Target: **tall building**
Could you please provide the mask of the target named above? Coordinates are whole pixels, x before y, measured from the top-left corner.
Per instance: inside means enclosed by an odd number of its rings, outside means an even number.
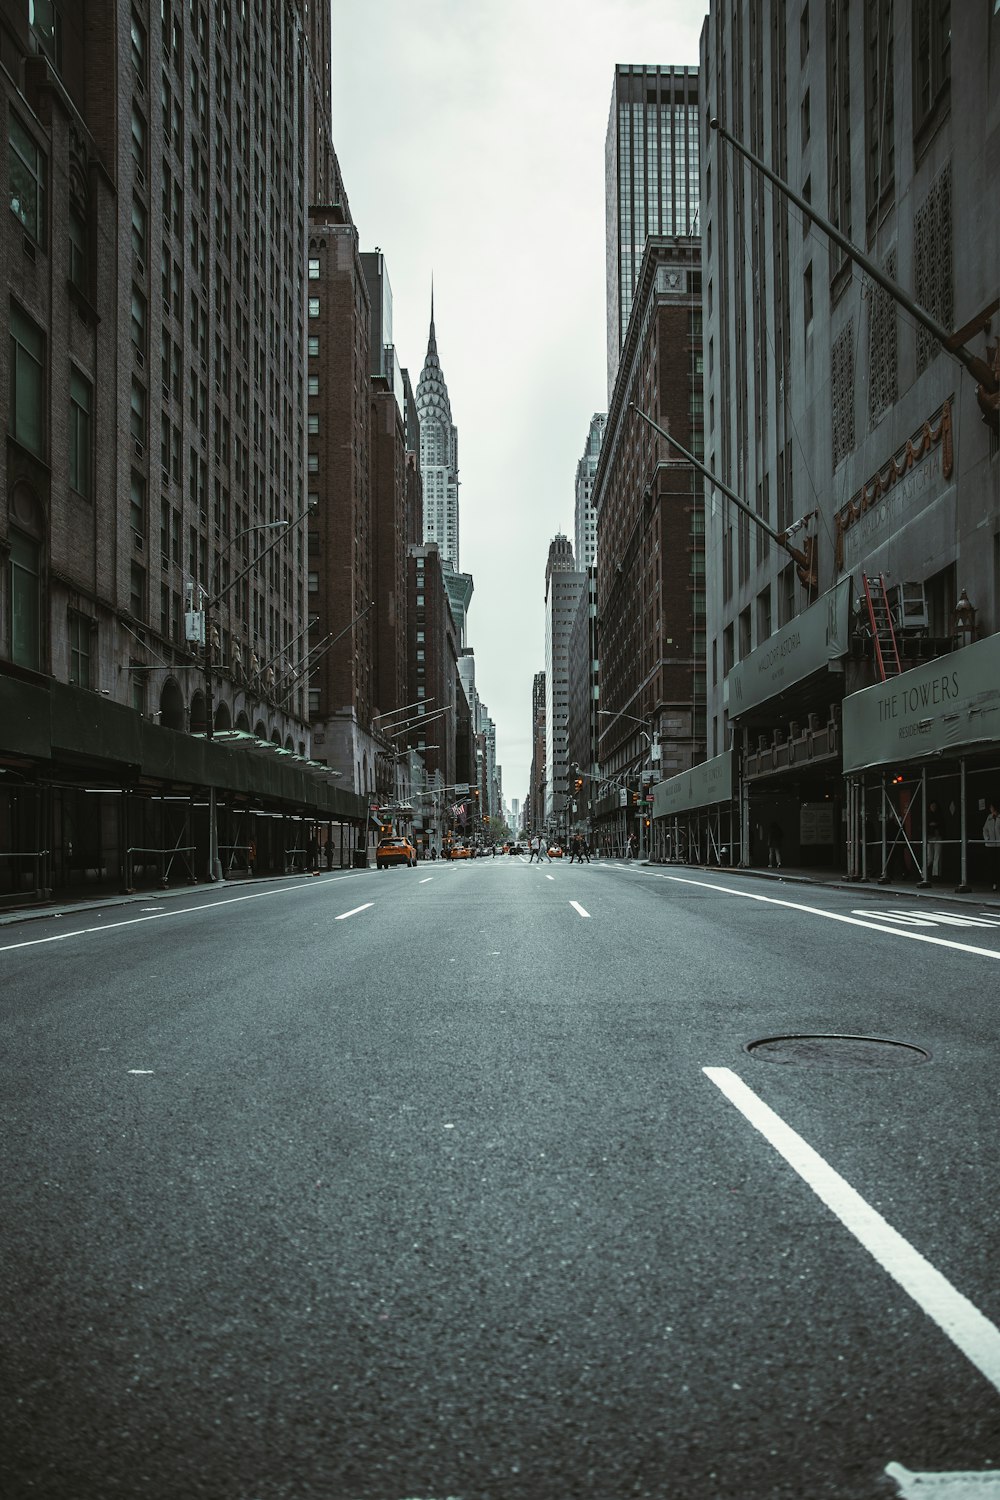
[[[596,473],[607,420],[606,413],[597,413],[592,417],[585,448],[577,467],[575,485],[575,556],[577,565],[582,571],[594,566],[596,554],[596,516],[593,504],[593,484]]]
[[[457,447],[457,429],[453,423],[450,402],[437,348],[432,293],[429,337],[425,359],[416,390],[416,404],[420,427],[420,461],[424,498],[424,541],[437,543],[442,561],[459,571],[459,489]]]
[[[692,236],[698,233],[699,193],[699,140],[698,73],[697,68],[619,64],[616,68],[605,145],[607,332],[608,399],[610,403],[646,241],[649,236]]]
[[[586,585],[587,575],[576,570],[572,545],[566,535],[558,534],[550,544],[546,567],[545,614],[545,779],[544,821],[548,824],[560,823],[567,806],[570,639],[581,596]]]
[[[0,224],[9,356],[0,378],[7,458],[0,468],[0,672],[6,698],[29,686],[45,705],[49,734],[33,775],[51,885],[64,887],[84,868],[105,871],[127,845],[129,818],[157,848],[171,833],[147,797],[176,752],[156,749],[165,734],[202,736],[243,732],[306,757],[311,749],[305,677],[296,669],[307,622],[306,467],[307,204],[343,198],[329,127],[329,4],[229,8],[224,27],[215,7],[141,0],[84,7],[69,0],[4,6],[0,15],[0,101],[8,128],[9,211]],[[103,781],[141,788],[128,805],[71,789],[59,735],[75,714],[108,767]],[[193,811],[219,792],[255,784],[255,774],[232,777],[220,749],[187,739],[177,754],[186,786],[213,787],[209,799],[192,804],[180,843],[201,845],[205,820]],[[1,716],[6,725],[28,723],[12,700]],[[68,717],[55,700],[79,703]]]
[[[701,476],[638,415],[642,410],[670,432],[697,458],[703,446],[701,264],[699,239],[651,239],[646,246],[593,491],[599,531],[596,562],[600,683],[598,758],[604,777],[618,783],[590,807],[592,818],[615,843],[636,830],[620,817],[620,788],[639,795],[642,771],[652,772],[651,743],[659,739],[665,776],[687,769],[705,755],[705,598],[704,507]]]
[[[983,685],[1000,678],[1000,452],[997,410],[1000,200],[995,189],[1000,133],[1000,95],[995,76],[1000,36],[999,8],[953,4],[789,6],[776,0],[741,9],[713,1],[700,44],[705,90],[735,138],[761,158],[938,324],[940,338],[831,239],[818,221],[744,162],[704,115],[702,223],[705,254],[706,462],[779,534],[791,527],[805,566],[716,490],[707,492],[706,555],[716,585],[708,591],[710,755],[737,759],[743,862],[761,857],[761,829],[781,821],[786,861],[829,866],[853,858],[853,873],[881,873],[884,856],[917,871],[924,864],[920,833],[927,798],[953,810],[944,878],[976,877],[983,803],[997,783],[1000,736],[981,709]],[[895,619],[895,658],[868,613],[867,590],[880,594],[883,578]],[[956,345],[981,362],[973,373],[962,365]]]
[[[545,746],[546,687],[544,670],[534,674],[532,686],[531,714],[532,736],[532,757],[528,793],[525,801],[524,818],[525,831],[529,833],[540,831],[544,822],[545,794],[546,783]]]

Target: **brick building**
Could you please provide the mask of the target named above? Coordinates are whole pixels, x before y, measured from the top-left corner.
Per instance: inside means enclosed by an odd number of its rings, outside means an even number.
[[[703,441],[700,242],[693,238],[649,238],[639,275],[593,490],[597,521],[597,590],[600,703],[597,760],[609,785],[591,809],[595,827],[620,840],[632,830],[620,807],[619,787],[638,793],[641,769],[651,769],[650,741],[660,738],[665,776],[703,759],[705,738],[703,501],[700,477],[631,408],[632,403],[677,437],[686,449],[699,457]]]

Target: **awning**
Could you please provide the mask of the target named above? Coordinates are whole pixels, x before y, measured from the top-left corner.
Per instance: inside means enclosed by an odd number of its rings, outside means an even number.
[[[849,650],[852,578],[848,575],[801,614],[777,631],[730,671],[724,681],[724,703],[731,719],[737,719],[781,694],[846,655]]]
[[[843,768],[845,774],[991,747],[1000,751],[1000,633],[906,671],[892,679],[846,696],[843,702]]]
[[[734,795],[732,750],[727,752],[657,784],[653,790],[653,818],[673,817],[732,800]]]

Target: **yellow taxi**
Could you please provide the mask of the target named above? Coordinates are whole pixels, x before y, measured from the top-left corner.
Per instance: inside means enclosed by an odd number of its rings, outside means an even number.
[[[381,870],[395,864],[405,864],[410,867],[416,867],[417,863],[416,849],[406,836],[398,835],[381,838],[376,848],[376,869]]]
[[[461,845],[452,847],[451,854],[451,859],[467,859],[471,858],[471,851],[469,847],[464,845]]]

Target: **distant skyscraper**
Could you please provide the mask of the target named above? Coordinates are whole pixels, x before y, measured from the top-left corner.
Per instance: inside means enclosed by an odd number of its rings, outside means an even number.
[[[575,551],[576,565],[582,572],[594,565],[596,553],[596,515],[592,503],[592,490],[601,450],[607,418],[605,413],[597,413],[592,417],[585,449],[577,467],[575,489]]]
[[[698,69],[693,67],[667,67],[619,64],[616,69],[606,140],[606,235],[608,398],[610,403],[647,236],[688,236],[697,233],[699,196]]]
[[[457,572],[459,568],[459,528],[457,442],[457,429],[453,423],[448,392],[437,350],[432,292],[429,338],[424,365],[419,378],[416,394],[417,413],[420,424],[420,466],[423,483],[424,541],[437,543],[442,559]]]
[[[545,763],[546,775],[544,814],[546,822],[553,822],[564,812],[567,802],[569,693],[569,641],[581,594],[586,586],[587,575],[576,570],[572,545],[565,535],[559,534],[550,543],[546,571],[545,618]]]

